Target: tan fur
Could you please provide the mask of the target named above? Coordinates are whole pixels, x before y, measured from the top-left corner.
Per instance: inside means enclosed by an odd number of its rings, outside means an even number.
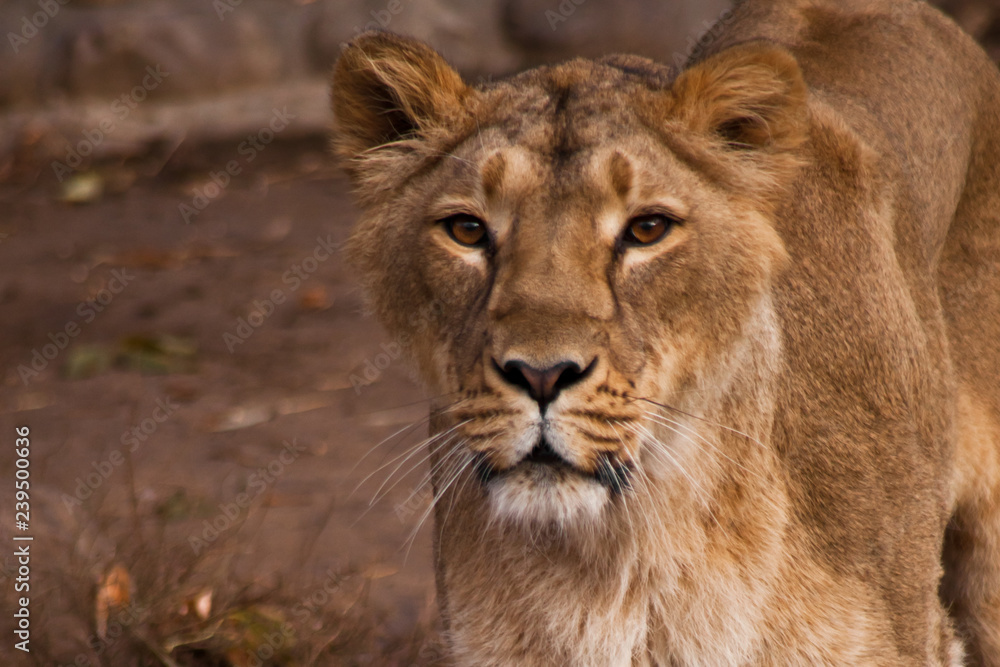
[[[680,73],[633,56],[574,61],[471,87],[425,45],[386,33],[363,34],[345,50],[334,76],[335,142],[365,208],[349,248],[378,316],[407,349],[436,399],[431,418],[436,564],[440,606],[453,659],[458,665],[1000,665],[1000,75],[978,47],[933,8],[901,0],[757,0],[743,4],[712,50]],[[580,370],[543,411],[508,361],[543,370],[565,362]],[[677,221],[658,244],[632,247],[622,240],[630,221],[656,214]],[[482,220],[492,239],[486,247],[459,245],[442,223],[457,213]],[[562,463],[536,458],[544,440]]]

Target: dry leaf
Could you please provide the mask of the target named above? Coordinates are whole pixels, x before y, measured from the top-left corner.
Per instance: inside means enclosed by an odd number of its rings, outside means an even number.
[[[196,598],[194,606],[194,611],[202,620],[206,620],[211,615],[212,597],[212,590],[207,590],[202,593]]]
[[[324,393],[311,393],[302,395],[289,397],[279,400],[276,405],[276,412],[281,415],[286,415],[297,414],[318,409],[327,408],[336,403],[336,398]]]
[[[78,380],[90,378],[105,372],[112,366],[114,354],[104,346],[92,344],[80,344],[70,348],[61,370],[64,377],[71,380]]]
[[[209,432],[220,432],[236,430],[247,428],[270,421],[275,415],[273,407],[269,405],[246,405],[235,407],[212,419],[208,427]]]
[[[328,309],[332,304],[332,300],[327,289],[323,286],[314,286],[303,291],[300,296],[299,302],[301,309],[318,311]]]
[[[211,589],[204,589],[192,597],[185,599],[183,604],[177,612],[182,616],[192,615],[202,620],[207,620],[211,614],[213,593]]]
[[[281,659],[296,642],[292,629],[281,610],[256,605],[245,608],[232,610],[227,615],[221,628],[220,637],[226,644],[224,653],[228,661],[235,667],[255,667],[261,664],[261,656],[268,655]]]
[[[103,578],[99,585],[96,597],[95,614],[97,635],[102,639],[106,639],[107,626],[109,618],[113,613],[122,609],[130,603],[132,596],[132,582],[128,571],[121,565],[114,565]]]
[[[101,176],[94,172],[82,172],[72,176],[63,183],[60,192],[59,199],[65,202],[77,204],[94,202],[102,196],[104,189],[104,182]]]
[[[115,363],[119,366],[149,374],[188,373],[196,369],[197,353],[197,345],[191,340],[158,333],[150,335],[132,335],[121,340],[115,355]]]
[[[373,564],[365,569],[362,576],[370,580],[376,580],[395,575],[398,573],[398,568],[393,567],[381,564]]]

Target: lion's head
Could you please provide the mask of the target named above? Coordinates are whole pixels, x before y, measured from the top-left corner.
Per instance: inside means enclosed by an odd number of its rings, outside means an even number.
[[[409,350],[434,395],[438,488],[472,474],[485,489],[494,517],[533,525],[589,523],[652,476],[687,475],[706,464],[689,458],[706,455],[689,423],[691,414],[714,415],[729,428],[760,430],[753,417],[767,391],[745,391],[767,377],[778,341],[768,289],[786,254],[769,221],[772,203],[796,166],[795,149],[802,139],[805,90],[795,59],[773,46],[746,46],[706,62],[674,79],[670,70],[638,58],[622,56],[542,68],[499,82],[470,87],[432,49],[386,32],[359,37],[345,52],[335,72],[336,143],[365,207],[350,246],[379,318]],[[741,384],[744,404],[735,405],[727,398]]]

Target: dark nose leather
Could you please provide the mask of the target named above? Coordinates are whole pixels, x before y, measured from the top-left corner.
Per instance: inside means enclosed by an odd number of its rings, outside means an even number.
[[[579,365],[570,361],[561,362],[544,369],[537,369],[520,360],[513,360],[505,363],[503,367],[496,366],[503,377],[508,383],[525,389],[538,404],[543,413],[548,404],[555,400],[562,390],[579,382],[587,375],[593,366],[593,362],[585,369],[581,369]]]

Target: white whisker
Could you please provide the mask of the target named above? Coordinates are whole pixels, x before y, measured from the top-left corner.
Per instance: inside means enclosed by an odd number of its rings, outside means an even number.
[[[433,456],[433,451],[431,451],[431,443],[428,443],[425,450],[426,452],[424,456],[412,464],[407,471],[401,474],[397,474],[406,461],[402,461],[386,478],[386,479],[375,493],[368,505],[373,505],[383,499],[407,477],[411,473]],[[454,434],[438,444],[443,448],[448,446],[458,435]],[[393,477],[397,477],[397,481],[383,491],[382,489]]]
[[[462,474],[475,460],[475,457],[470,454],[466,458],[465,462],[457,466],[455,471],[448,476],[447,480],[437,492],[413,529],[405,543],[406,547],[406,553],[404,557],[404,563],[408,558],[408,554],[419,531],[438,503]]]
[[[645,398],[640,397],[636,397],[636,400],[640,400],[646,402],[663,409],[672,411],[733,433],[743,437],[759,446],[763,449],[767,450],[767,446],[756,438],[744,432],[739,430],[700,416],[692,414],[680,409]]]
[[[663,454],[670,459],[676,469],[688,479],[699,496],[703,505],[717,526],[725,533],[726,531],[711,508],[710,501],[711,496],[707,491],[684,467],[678,458],[673,455],[665,444],[659,441],[649,429],[641,425],[631,425],[631,428],[638,434],[644,434],[646,441],[650,446],[652,451],[659,452]],[[682,437],[687,437],[682,434]]]
[[[746,472],[760,479],[764,479],[760,474],[740,463],[730,456],[720,447],[706,438],[695,429],[674,419],[648,411],[643,412],[650,417],[653,422],[670,430],[679,436],[687,439],[694,444],[694,441],[686,434],[677,429],[684,429],[692,434],[705,444],[713,449],[726,459]]]
[[[632,534],[635,534],[635,526],[632,519],[631,512],[628,506],[627,493],[623,489],[623,493],[619,494]],[[628,450],[624,440],[621,435],[615,427],[616,424],[622,426],[621,422],[615,421],[609,423],[609,424],[621,443],[623,451]]]
[[[424,448],[428,447],[438,440],[446,436],[462,426],[470,422],[472,420],[466,420],[455,425],[449,429],[440,433],[430,436],[406,451],[376,469],[364,477],[355,488],[352,494],[373,476],[379,472],[392,465],[402,458],[402,460],[393,472],[388,475],[386,480],[379,488],[376,492],[376,496],[385,485],[406,461]]]
[[[372,447],[355,463],[351,470],[351,474],[355,473],[359,465],[375,452],[398,436],[414,429],[428,423],[435,414],[443,414],[457,409],[459,405],[467,401],[468,399],[462,398],[439,410],[433,411],[421,419],[401,428],[392,434],[388,436]],[[412,405],[435,399],[426,399],[407,405]],[[458,392],[452,392],[438,397],[448,396]]]

